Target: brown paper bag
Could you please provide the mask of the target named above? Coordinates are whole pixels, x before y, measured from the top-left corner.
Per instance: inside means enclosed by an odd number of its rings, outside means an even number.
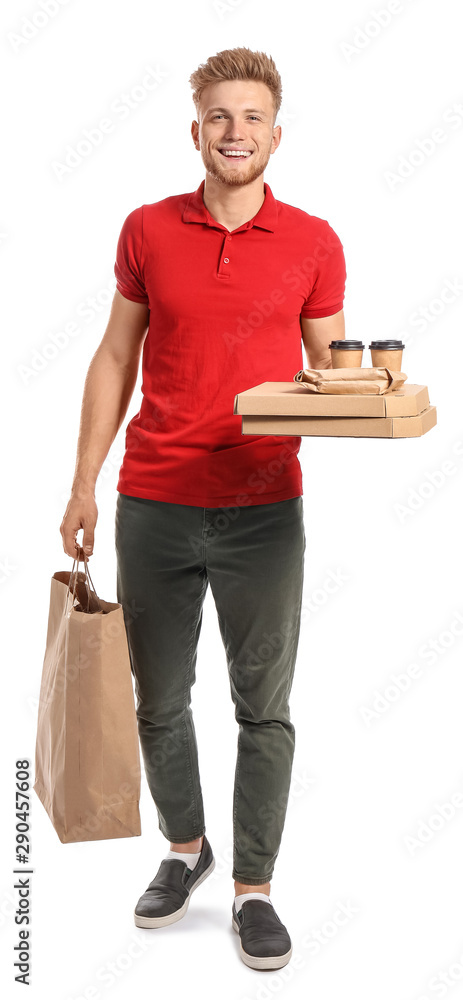
[[[307,369],[300,370],[292,379],[311,392],[329,394],[362,394],[374,395],[385,394],[400,388],[407,379],[407,375],[402,372],[393,371],[385,367],[369,368],[354,367],[350,368],[326,369],[321,370]]]
[[[122,608],[120,604],[107,602],[97,597],[88,569],[88,559],[84,556],[84,572],[78,572],[81,549],[71,571],[57,572],[52,576],[47,637],[40,692],[36,741],[34,789],[45,808],[62,843],[99,840],[141,835],[139,808],[140,788],[140,755],[130,661]]]

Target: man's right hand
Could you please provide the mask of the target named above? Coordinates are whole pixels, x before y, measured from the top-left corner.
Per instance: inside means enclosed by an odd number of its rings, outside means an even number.
[[[82,557],[82,548],[88,558],[92,554],[94,545],[94,532],[98,516],[97,506],[93,496],[82,497],[72,494],[67,506],[60,528],[65,553],[70,557],[75,558],[79,549]],[[78,545],[76,538],[78,531],[83,528],[83,538],[82,547]]]

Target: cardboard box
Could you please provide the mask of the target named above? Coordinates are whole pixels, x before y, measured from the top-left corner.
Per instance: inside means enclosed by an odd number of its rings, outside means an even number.
[[[380,417],[296,416],[246,415],[242,417],[242,434],[250,434],[310,436],[339,436],[397,438],[421,436],[437,424],[436,406],[428,406],[420,414],[402,417]]]
[[[234,414],[242,414],[242,433],[253,435],[336,436],[401,438],[421,436],[437,424],[437,407],[430,405],[427,386],[406,384],[399,389],[381,396],[316,394],[305,390],[302,385],[292,382],[266,382],[235,395]]]
[[[421,413],[429,404],[428,388],[424,386],[406,383],[399,389],[382,395],[330,394],[314,393],[304,388],[303,384],[291,382],[265,382],[235,395],[234,414],[250,414],[322,416],[412,416]]]

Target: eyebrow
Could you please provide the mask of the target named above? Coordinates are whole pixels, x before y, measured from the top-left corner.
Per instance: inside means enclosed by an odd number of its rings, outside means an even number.
[[[267,115],[267,113],[263,109],[247,108],[249,109],[244,109],[244,113],[257,113]],[[208,108],[207,113],[210,113],[216,111],[225,112],[229,113],[229,109],[221,107]]]

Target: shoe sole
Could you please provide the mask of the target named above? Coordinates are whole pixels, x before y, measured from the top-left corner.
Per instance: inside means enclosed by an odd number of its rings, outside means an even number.
[[[292,946],[286,954],[277,956],[251,956],[244,950],[240,938],[240,956],[242,960],[248,967],[259,970],[273,970],[278,969],[286,965],[290,960],[292,953]],[[239,925],[233,915],[232,920],[233,929],[239,934]]]
[[[182,907],[170,914],[164,916],[154,917],[146,917],[138,914],[134,911],[135,926],[143,928],[154,928],[169,925],[181,919],[187,912],[191,896],[196,889],[207,877],[215,869],[215,858],[209,866],[202,874],[190,891],[189,894]]]

